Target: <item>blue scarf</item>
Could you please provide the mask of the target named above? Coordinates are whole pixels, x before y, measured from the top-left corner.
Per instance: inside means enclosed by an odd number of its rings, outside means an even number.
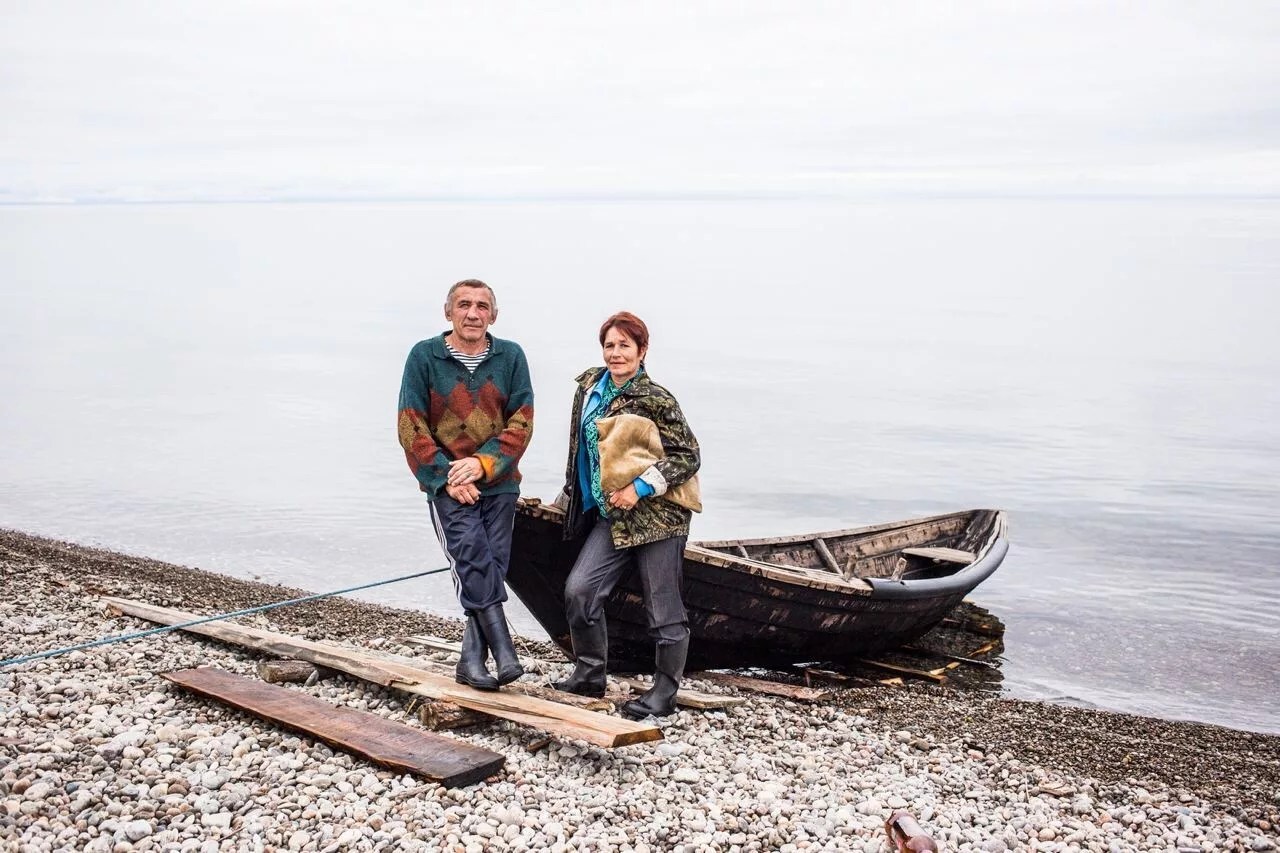
[[[601,487],[601,467],[599,453],[599,437],[595,414],[606,412],[611,402],[634,382],[634,376],[620,388],[615,388],[611,376],[604,382],[600,402],[588,415],[583,426],[583,430],[586,448],[588,453],[592,496],[601,515],[607,519],[610,511]]]

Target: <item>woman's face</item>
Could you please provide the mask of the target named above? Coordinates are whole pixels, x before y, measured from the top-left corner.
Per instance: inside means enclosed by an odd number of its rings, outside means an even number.
[[[636,374],[646,353],[637,347],[636,341],[616,326],[609,329],[605,336],[603,347],[603,357],[615,386],[620,386]]]

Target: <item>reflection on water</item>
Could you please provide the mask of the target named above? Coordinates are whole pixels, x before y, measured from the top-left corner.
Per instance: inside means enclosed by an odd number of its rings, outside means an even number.
[[[573,375],[600,358],[594,335],[601,318],[623,307],[644,316],[654,333],[648,369],[679,398],[704,450],[704,513],[694,521],[694,539],[759,537],[852,527],[986,506],[1009,511],[1011,549],[1000,570],[971,595],[1007,624],[1002,687],[1013,694],[1280,732],[1273,694],[1279,676],[1280,430],[1279,346],[1270,325],[1280,309],[1280,205],[1238,202],[881,202],[850,203],[167,206],[0,208],[0,525],[319,591],[445,565],[395,439],[394,408],[403,359],[412,343],[443,328],[440,304],[448,282],[477,275],[497,287],[501,315],[493,332],[519,340],[531,357],[538,425],[523,467],[526,495],[551,499],[563,473]],[[360,593],[369,600],[452,613],[452,585],[442,575]],[[532,618],[512,607],[519,629],[537,632]]]

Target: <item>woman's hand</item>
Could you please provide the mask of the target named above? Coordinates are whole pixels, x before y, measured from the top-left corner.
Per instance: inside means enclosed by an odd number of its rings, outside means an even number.
[[[624,488],[610,494],[606,501],[610,507],[626,511],[633,509],[640,499],[633,484],[629,484]]]

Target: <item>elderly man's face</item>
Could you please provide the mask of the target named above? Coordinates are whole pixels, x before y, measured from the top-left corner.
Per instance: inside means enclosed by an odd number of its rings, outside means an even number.
[[[487,288],[466,286],[455,290],[445,311],[445,316],[452,324],[454,333],[451,337],[451,343],[456,346],[460,344],[474,347],[483,342],[488,328],[496,319],[497,311],[493,304],[493,297]]]

